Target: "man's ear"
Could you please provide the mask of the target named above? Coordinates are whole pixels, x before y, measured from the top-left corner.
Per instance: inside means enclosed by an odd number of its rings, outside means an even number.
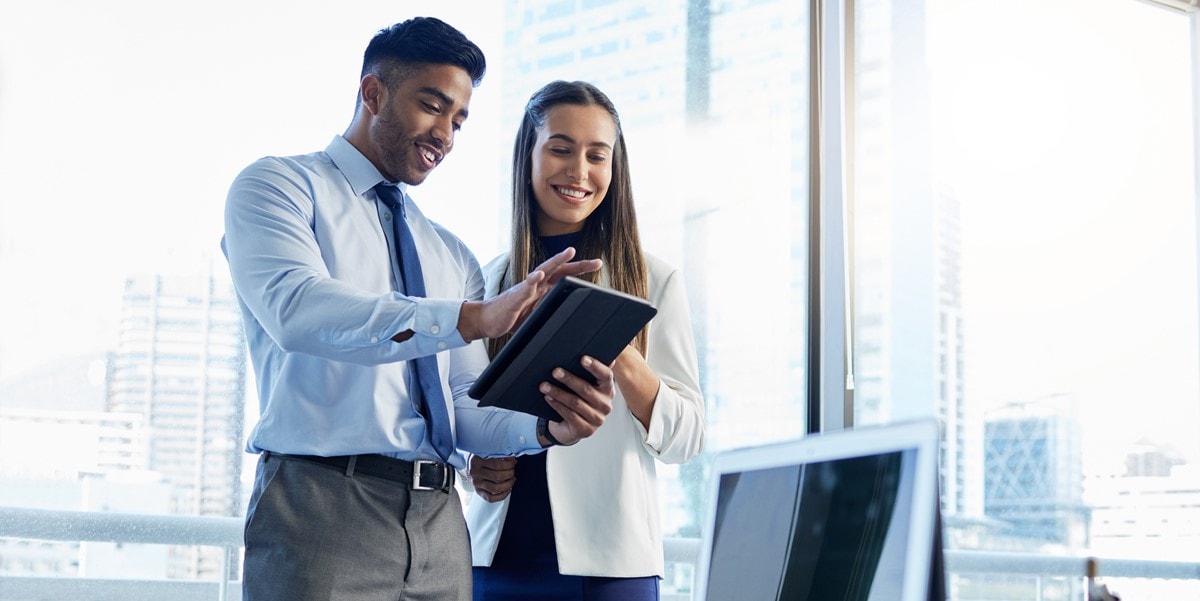
[[[371,115],[377,116],[381,110],[386,104],[388,91],[386,86],[380,78],[375,74],[368,74],[361,79],[360,84],[360,92],[362,104]]]

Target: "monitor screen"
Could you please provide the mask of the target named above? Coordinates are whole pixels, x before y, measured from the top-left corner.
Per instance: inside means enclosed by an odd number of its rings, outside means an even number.
[[[714,463],[712,510],[702,550],[703,581],[698,582],[699,599],[889,601],[926,598],[934,534],[932,518],[936,512],[936,441],[906,443],[899,439],[866,440],[864,431],[806,438],[798,442],[737,453]]]

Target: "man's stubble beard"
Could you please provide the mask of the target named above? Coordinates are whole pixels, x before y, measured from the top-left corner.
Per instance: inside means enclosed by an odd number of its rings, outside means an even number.
[[[424,182],[431,171],[416,168],[410,163],[417,159],[413,156],[417,151],[415,143],[417,138],[405,136],[401,128],[391,116],[378,119],[375,124],[375,138],[379,147],[381,160],[384,166],[396,180],[412,186],[417,186]],[[384,114],[389,114],[390,106],[385,108]]]

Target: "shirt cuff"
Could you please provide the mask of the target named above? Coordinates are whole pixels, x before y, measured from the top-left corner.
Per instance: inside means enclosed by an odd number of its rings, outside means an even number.
[[[510,420],[508,430],[508,444],[511,455],[524,455],[544,450],[537,438],[536,428],[537,418],[528,414],[515,412],[514,418]]]
[[[460,336],[456,336],[458,322],[463,301],[459,299],[422,299],[417,305],[417,310],[414,317],[413,330],[415,335],[426,336],[437,339],[448,339],[448,343],[457,340],[456,345],[461,346],[465,344]]]
[[[459,299],[433,299],[423,298],[416,302],[416,309],[411,324],[413,336],[406,344],[416,349],[419,355],[428,355],[468,345],[458,332],[457,327],[463,300]]]

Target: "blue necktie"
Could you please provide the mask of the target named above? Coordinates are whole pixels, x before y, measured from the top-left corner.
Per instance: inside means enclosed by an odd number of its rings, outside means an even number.
[[[433,446],[444,461],[454,453],[454,445],[446,401],[441,387],[436,355],[428,355],[408,361],[417,384],[411,394],[413,405],[422,411],[430,429]],[[396,186],[382,183],[374,187],[377,194],[391,209],[394,234],[405,292],[409,297],[424,297],[426,293],[422,269],[412,235],[407,223],[402,194]]]

